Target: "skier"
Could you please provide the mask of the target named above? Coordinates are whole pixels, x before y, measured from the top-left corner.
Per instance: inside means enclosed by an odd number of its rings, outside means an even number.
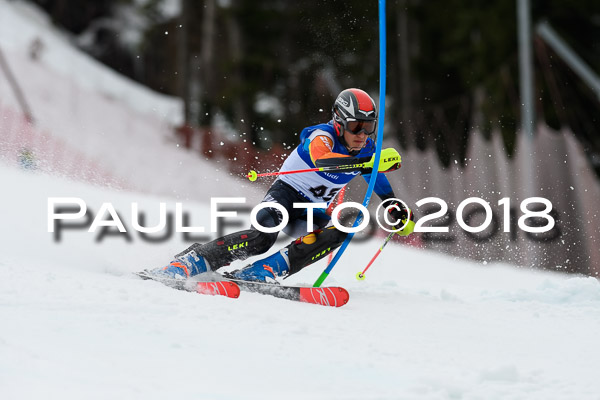
[[[344,90],[337,97],[332,108],[333,118],[329,122],[305,128],[300,135],[301,143],[284,162],[280,170],[285,171],[335,165],[351,165],[369,161],[372,167],[376,143],[369,137],[376,132],[378,115],[373,99],[363,90],[353,88]],[[331,252],[341,245],[347,234],[329,225],[331,219],[323,212],[319,213],[315,210],[313,222],[317,229],[293,241],[282,249],[241,269],[224,274],[231,278],[250,281],[275,282],[275,278],[293,274]],[[155,275],[182,279],[209,271],[215,271],[235,260],[241,260],[267,252],[275,243],[279,232],[266,233],[252,227],[246,230],[224,236],[205,244],[196,243],[177,255],[168,266],[150,271]],[[302,223],[306,231],[306,209],[293,207],[294,203],[316,202],[329,204],[338,192],[356,176],[362,174],[367,181],[370,177],[371,168],[341,173],[310,172],[301,174],[280,175],[267,192],[263,202],[276,202],[287,210],[289,217],[288,228]],[[397,222],[396,229],[406,225],[398,234],[405,236],[414,230],[413,213],[396,200],[389,210],[392,220]],[[263,227],[278,227],[283,219],[282,214],[277,208],[267,207],[258,211],[256,220]],[[382,201],[396,197],[385,174],[378,174],[374,190]],[[394,149],[386,149],[387,153],[398,154]],[[399,168],[399,164],[390,169]]]

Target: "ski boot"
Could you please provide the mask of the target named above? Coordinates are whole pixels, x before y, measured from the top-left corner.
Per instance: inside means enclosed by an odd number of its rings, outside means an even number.
[[[265,282],[276,283],[275,277],[286,276],[289,272],[288,248],[287,247],[261,260],[259,260],[247,266],[240,270],[236,270],[225,274],[225,276],[234,279],[250,281]]]
[[[211,270],[207,261],[201,256],[196,253],[197,252],[193,250],[178,257],[165,267],[152,270],[151,273],[157,276],[175,279],[185,279]]]

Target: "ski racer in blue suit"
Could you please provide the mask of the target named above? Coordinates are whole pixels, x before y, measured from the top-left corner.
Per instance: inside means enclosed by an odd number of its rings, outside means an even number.
[[[306,209],[293,207],[293,203],[330,203],[339,191],[358,175],[362,175],[366,180],[370,178],[371,169],[363,169],[348,172],[336,173],[318,171],[299,174],[280,175],[267,192],[263,202],[276,202],[288,211],[289,221],[285,231],[292,232],[301,225],[306,233],[278,251],[239,270],[225,275],[237,279],[266,282],[295,273],[333,251],[342,244],[347,234],[330,225],[330,217],[323,212],[313,214],[313,231],[307,234]],[[371,137],[377,130],[377,112],[374,100],[363,90],[353,88],[342,91],[337,97],[332,110],[333,118],[330,122],[304,128],[300,136],[301,143],[289,156],[282,165],[280,172],[326,166],[352,165],[374,160],[375,144]],[[155,274],[172,278],[185,278],[209,271],[215,271],[235,260],[241,260],[267,252],[275,243],[279,232],[266,233],[252,226],[252,228],[227,235],[204,244],[196,243],[177,255],[168,266],[150,271]],[[279,226],[283,219],[282,212],[274,207],[265,207],[258,212],[256,220],[263,227],[273,228]],[[394,201],[394,207],[388,208],[392,218],[400,228],[413,219],[412,212],[400,202]],[[384,174],[378,174],[374,191],[383,201],[395,198],[392,187]],[[412,232],[414,224],[408,224],[398,233],[404,236]]]

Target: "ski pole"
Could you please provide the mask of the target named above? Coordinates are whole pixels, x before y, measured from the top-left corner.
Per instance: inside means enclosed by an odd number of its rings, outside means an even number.
[[[345,171],[349,171],[358,170],[364,168],[364,163],[359,164],[347,165],[339,166],[317,167],[313,168],[296,170],[275,172],[259,173],[253,170],[249,171],[246,176],[251,182],[256,181],[258,177],[271,176],[277,176],[282,175],[302,173],[311,172],[317,172],[338,171],[336,172]]]
[[[372,258],[366,267],[362,272],[358,272],[356,276],[357,280],[364,280],[365,278],[365,274],[366,272],[374,262],[376,258],[377,258],[384,248],[394,235],[397,232],[390,232],[390,233],[386,238],[384,242],[373,257]]]
[[[252,182],[256,181],[258,177],[271,176],[277,176],[282,175],[302,173],[311,172],[326,172],[330,171],[339,172],[347,172],[351,171],[358,170],[365,168],[362,164],[357,164],[355,165],[342,166],[326,167],[319,167],[306,169],[286,171],[271,172],[263,173],[257,173],[256,171],[252,170],[249,171],[246,176]],[[385,171],[378,171],[381,173],[387,173],[393,170],[387,170]]]
[[[342,172],[357,171],[365,169],[373,168],[374,159],[370,160],[365,162],[360,162],[352,164],[326,165],[312,168],[286,171],[259,173],[253,170],[249,171],[246,176],[251,182],[256,181],[258,177],[269,176],[275,176],[311,172]],[[401,158],[397,151],[393,148],[383,149],[382,154],[383,158],[379,164],[378,172],[390,172],[401,167]]]
[[[332,212],[335,207],[340,204],[343,203],[346,189],[346,187],[343,187],[337,194],[337,195],[334,199],[330,204],[326,212],[328,214],[326,215],[331,215]],[[332,251],[330,254],[329,252],[327,264],[331,263],[332,260],[334,255]]]

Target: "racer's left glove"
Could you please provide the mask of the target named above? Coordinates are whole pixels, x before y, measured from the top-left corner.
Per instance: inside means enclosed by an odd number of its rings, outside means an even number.
[[[415,225],[414,215],[411,209],[404,206],[404,204],[396,200],[392,200],[389,205],[386,205],[386,209],[389,214],[388,220],[394,224],[392,226],[394,230],[397,230],[396,234],[400,236],[407,236],[413,233]]]

